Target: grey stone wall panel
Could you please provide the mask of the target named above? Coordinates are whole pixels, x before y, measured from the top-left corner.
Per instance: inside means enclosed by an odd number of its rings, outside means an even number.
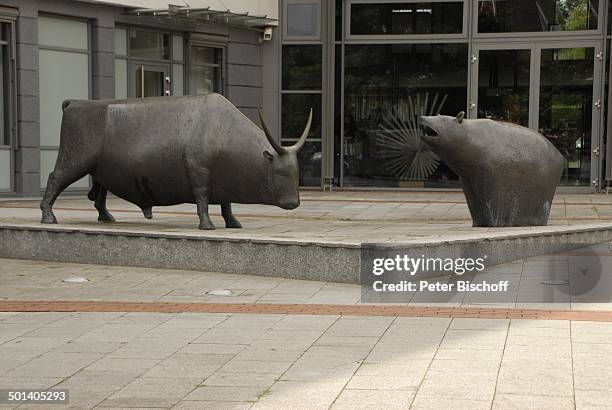
[[[254,65],[259,66],[263,65],[262,48],[260,45],[255,45],[236,43],[229,43],[227,50],[228,58],[227,56],[228,64]]]
[[[251,66],[228,64],[227,69],[227,84],[230,85],[248,86],[255,87],[262,87],[262,68],[259,66]]]
[[[227,86],[227,98],[235,105],[240,108],[244,107],[249,108],[260,108],[262,105],[262,95],[261,88],[248,87],[238,86]]]

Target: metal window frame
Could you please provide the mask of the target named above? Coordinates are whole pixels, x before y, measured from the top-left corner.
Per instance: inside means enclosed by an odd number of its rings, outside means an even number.
[[[324,14],[323,9],[323,2],[320,0],[281,0],[282,26],[282,41],[322,41],[323,17]],[[317,29],[315,35],[299,36],[292,36],[288,34],[288,5],[299,5],[301,4],[316,5],[318,9]]]
[[[492,39],[524,38],[532,39],[536,38],[542,40],[549,38],[559,39],[561,37],[569,37],[589,35],[603,35],[606,17],[608,12],[607,7],[607,0],[599,0],[598,19],[598,28],[594,30],[564,31],[518,32],[486,33],[479,33],[478,28],[478,18],[479,20],[478,10],[479,2],[488,0],[472,0],[472,14],[473,40],[482,39]]]
[[[468,39],[469,11],[469,0],[346,0],[344,3],[343,15],[344,31],[343,29],[344,39],[349,41],[372,40],[377,40],[386,43],[390,41],[397,40],[405,41],[408,40],[422,40],[427,42],[436,41],[440,41],[450,39]],[[386,3],[404,3],[408,4],[415,3],[463,3],[462,20],[462,31],[459,33],[433,34],[407,34],[403,35],[399,34],[381,34],[359,35],[351,34],[352,4],[384,4]]]

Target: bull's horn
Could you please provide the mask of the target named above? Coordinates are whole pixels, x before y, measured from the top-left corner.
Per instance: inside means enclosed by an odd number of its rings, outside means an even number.
[[[313,111],[311,107],[310,111],[309,118],[305,129],[297,142],[297,143],[290,147],[293,150],[297,152],[298,151],[302,148],[305,143],[311,127],[313,116]]]
[[[260,110],[258,110],[259,117],[264,133],[266,136],[268,141],[274,149],[279,155],[283,155],[287,153],[287,150],[275,141],[275,140],[272,136],[263,118],[262,114]]]

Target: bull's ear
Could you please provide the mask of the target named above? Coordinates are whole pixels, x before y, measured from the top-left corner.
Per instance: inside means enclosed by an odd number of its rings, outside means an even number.
[[[263,152],[263,156],[270,161],[272,161],[274,157],[269,151],[265,150]]]
[[[456,120],[457,122],[461,124],[463,121],[465,117],[465,113],[466,112],[462,111],[457,115]]]

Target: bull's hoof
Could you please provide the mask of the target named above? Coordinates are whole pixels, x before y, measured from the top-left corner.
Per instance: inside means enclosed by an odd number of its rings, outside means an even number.
[[[147,207],[142,209],[143,214],[146,219],[152,219],[153,217],[152,211],[152,207]]]
[[[242,226],[238,220],[234,217],[233,216],[231,217],[226,219],[226,228],[233,229],[243,228],[242,227]]]
[[[99,222],[103,222],[112,223],[116,221],[114,217],[108,212],[104,212],[106,213],[100,213],[98,219]]]
[[[57,220],[55,216],[53,214],[49,214],[47,215],[43,215],[43,217],[41,219],[41,223],[46,224],[57,224]]]
[[[200,230],[214,230],[216,229],[212,221],[209,220],[207,221],[200,222],[199,227]]]

